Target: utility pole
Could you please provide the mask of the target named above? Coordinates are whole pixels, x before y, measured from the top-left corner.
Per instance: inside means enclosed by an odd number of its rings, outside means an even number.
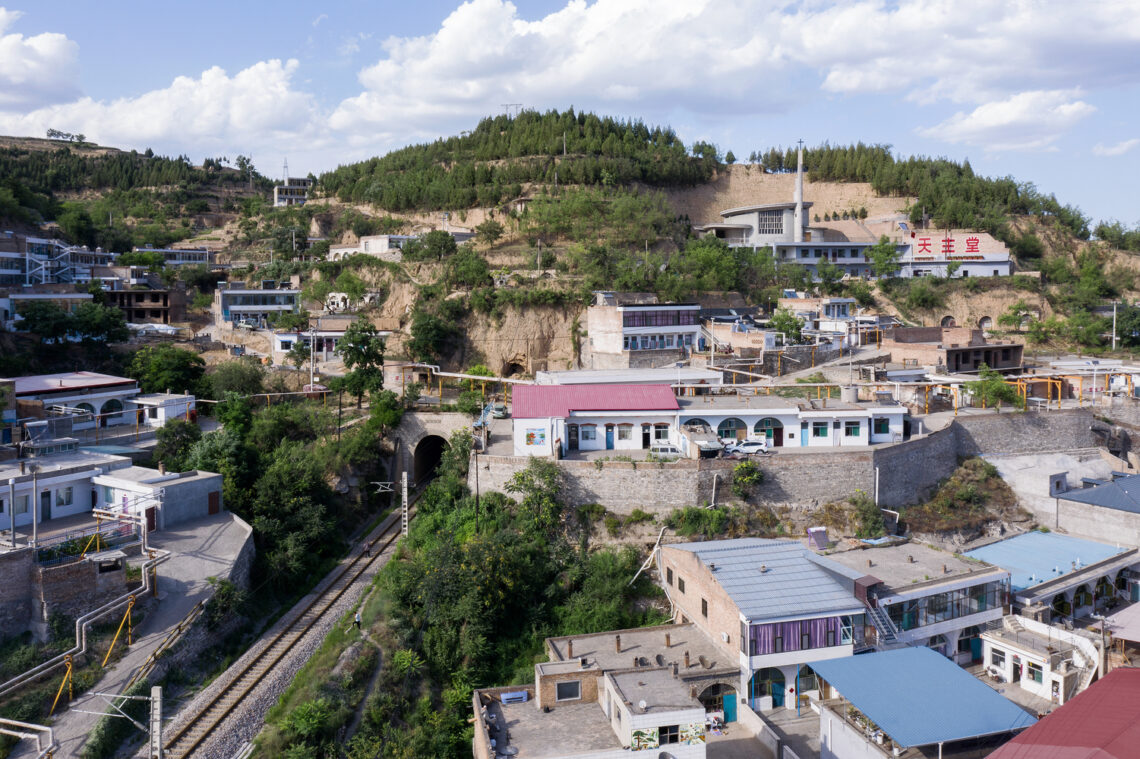
[[[1112,338],[1112,350],[1115,351],[1117,347],[1117,303],[1114,299],[1113,306],[1113,315]]]

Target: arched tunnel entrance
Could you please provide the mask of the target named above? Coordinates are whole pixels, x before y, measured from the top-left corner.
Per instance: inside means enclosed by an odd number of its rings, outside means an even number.
[[[436,435],[430,435],[423,438],[417,445],[414,452],[412,473],[414,483],[418,485],[433,476],[442,459],[442,455],[448,444],[444,438]]]

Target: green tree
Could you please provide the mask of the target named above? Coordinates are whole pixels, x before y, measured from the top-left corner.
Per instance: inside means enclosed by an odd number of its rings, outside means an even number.
[[[424,235],[419,241],[422,251],[422,255],[428,260],[442,261],[458,252],[457,243],[451,234],[443,230],[434,230]]]
[[[362,317],[355,320],[346,330],[344,336],[338,343],[338,350],[348,371],[344,379],[344,389],[356,396],[359,408],[364,394],[378,392],[383,386],[384,341],[373,324]]]
[[[776,311],[769,320],[769,329],[783,334],[787,344],[794,344],[799,342],[802,338],[802,332],[803,322],[788,309],[781,308]]]
[[[871,262],[874,275],[880,278],[894,276],[897,272],[900,255],[896,245],[884,234],[876,244],[868,248],[865,253],[866,258]]]
[[[300,371],[301,367],[312,358],[312,354],[311,343],[299,339],[294,341],[286,355],[286,360],[294,365],[297,371]]]
[[[730,149],[724,156],[725,163],[730,165],[736,163],[736,158],[733,152]]]
[[[1133,347],[1140,344],[1140,305],[1135,304],[1131,305],[1124,304],[1118,308],[1116,323],[1116,334],[1122,345],[1126,347]]]
[[[138,380],[142,391],[148,393],[164,392],[168,390],[175,392],[185,390],[196,394],[201,392],[200,384],[205,370],[205,361],[194,352],[169,345],[145,346],[135,353],[128,366],[128,375]]]
[[[553,461],[532,457],[525,468],[515,473],[506,485],[506,490],[521,497],[519,504],[519,514],[527,524],[542,532],[550,532],[561,526],[563,511],[565,506],[561,499],[563,490],[562,471]]]
[[[219,364],[209,376],[214,398],[223,398],[227,392],[234,392],[243,395],[254,395],[264,391],[265,368],[256,358],[246,356]]]
[[[87,302],[79,305],[72,318],[71,329],[85,342],[97,342],[114,343],[128,341],[130,334],[123,312],[118,308],[93,302]]]
[[[21,305],[17,312],[22,320],[19,324],[22,329],[37,335],[45,342],[60,342],[73,328],[73,317],[59,305],[51,301],[45,300],[36,300]]]
[[[456,331],[453,326],[436,315],[424,310],[417,310],[413,317],[411,328],[411,338],[407,343],[408,350],[416,360],[428,363],[436,363],[439,357],[447,348],[456,335]]]
[[[1002,403],[1008,403],[1024,408],[1025,402],[1021,395],[1014,386],[1006,383],[1001,373],[991,369],[984,363],[979,366],[978,375],[979,379],[975,381],[964,383],[964,388],[971,394],[973,398],[987,407],[993,407],[1000,411]]]
[[[503,225],[496,220],[488,218],[484,221],[475,227],[476,235],[477,239],[489,246],[492,245],[500,239],[504,233]]]
[[[474,288],[488,284],[490,279],[490,270],[486,260],[471,247],[465,245],[454,255],[448,259],[445,265],[445,279],[452,286],[459,286]]]
[[[193,447],[202,437],[201,431],[197,424],[183,419],[173,419],[168,421],[156,431],[156,444],[153,455],[156,460],[163,463],[168,470],[175,472],[186,471],[190,453]]]
[[[1027,301],[1020,299],[1015,303],[1010,305],[1005,312],[998,317],[998,324],[1016,331],[1020,331],[1023,324],[1033,317],[1033,312]]]
[[[818,286],[821,292],[827,295],[838,295],[843,291],[842,281],[844,272],[842,268],[825,258],[820,260],[816,267],[816,276],[818,280]]]

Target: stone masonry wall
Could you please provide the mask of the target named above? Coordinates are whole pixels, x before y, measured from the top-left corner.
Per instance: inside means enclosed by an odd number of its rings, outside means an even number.
[[[29,593],[33,564],[32,559],[33,551],[27,547],[0,554],[0,636],[7,636],[21,633],[28,629],[28,625],[31,618],[31,598]]]
[[[926,500],[939,481],[949,476],[958,465],[958,441],[957,430],[952,426],[924,437],[875,449],[873,455],[873,467],[878,470],[879,505],[889,508],[895,508]],[[864,491],[870,495],[874,495],[874,483],[872,487]]]
[[[53,567],[37,567],[32,570],[32,600],[34,621],[45,621],[53,614],[62,614],[73,617],[81,616],[126,593],[127,589],[125,568],[107,572],[99,572],[98,563],[88,560],[83,560]]]
[[[972,456],[990,453],[1014,454],[1066,450],[1095,447],[1102,445],[1103,437],[1093,434],[1094,416],[1089,409],[1071,409],[1058,411],[1038,412],[1015,412],[959,417],[954,424],[957,430],[959,456]]]
[[[1091,431],[1096,419],[1086,408],[1068,411],[1032,413],[1017,412],[961,417],[945,429],[910,441],[870,449],[775,455],[759,461],[766,478],[755,492],[761,502],[809,506],[848,498],[860,490],[873,497],[876,490],[876,468],[880,506],[894,508],[924,501],[941,480],[952,475],[960,458],[990,453],[1027,453],[1097,447],[1100,437]],[[628,514],[635,508],[657,513],[714,502],[723,503],[731,498],[731,472],[737,462],[726,460],[683,460],[666,463],[601,461],[557,461],[565,476],[567,501],[574,506],[597,503],[618,514]],[[527,465],[527,457],[479,456],[479,489],[503,491],[512,474]],[[469,485],[474,488],[474,467],[469,470]]]

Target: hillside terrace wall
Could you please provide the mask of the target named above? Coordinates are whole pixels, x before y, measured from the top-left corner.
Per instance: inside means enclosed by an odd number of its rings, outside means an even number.
[[[874,498],[877,486],[880,506],[894,508],[925,501],[940,482],[954,473],[960,458],[991,453],[1029,453],[1096,447],[1098,438],[1092,431],[1095,420],[1087,408],[1068,411],[991,414],[959,418],[946,429],[904,442],[861,450],[777,454],[759,461],[766,479],[755,491],[758,501],[806,506],[846,499],[861,491]],[[658,513],[714,502],[723,503],[731,499],[731,481],[735,460],[683,460],[668,463],[564,460],[556,462],[564,474],[566,499],[570,506],[598,503],[617,514],[627,515],[636,508]],[[479,455],[479,489],[505,491],[511,475],[527,466],[528,457]],[[474,489],[475,469],[469,468],[469,485]]]

